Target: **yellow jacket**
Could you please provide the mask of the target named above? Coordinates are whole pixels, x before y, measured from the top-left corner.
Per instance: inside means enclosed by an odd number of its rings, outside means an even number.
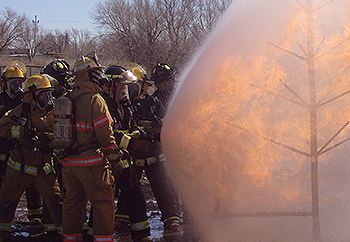
[[[108,107],[105,101],[98,93],[100,91],[98,87],[89,81],[79,79],[77,75],[75,82],[75,88],[69,96],[73,101],[75,120],[75,140],[72,146],[72,150],[79,146],[89,143],[95,143],[94,147],[77,154],[70,154],[62,160],[62,164],[70,166],[87,166],[102,163],[106,161],[105,156],[115,152],[119,150],[116,145],[112,127],[113,123],[112,119],[108,110]],[[49,116],[50,126],[53,125],[53,112]],[[79,96],[79,98],[75,100],[74,99]]]
[[[37,170],[43,168],[47,174],[52,172],[51,160],[52,154],[52,149],[49,147],[52,142],[53,135],[45,124],[46,122],[46,113],[33,105],[28,103],[30,110],[30,120],[28,120],[25,126],[21,126],[20,123],[24,104],[22,103],[5,114],[0,120],[0,137],[10,140],[14,138],[17,142],[17,147],[11,150],[8,162],[9,166],[19,171],[23,170],[26,174],[37,175]],[[36,129],[36,133],[39,138],[35,143],[30,137],[28,132],[31,127]],[[24,162],[24,169],[21,167]]]

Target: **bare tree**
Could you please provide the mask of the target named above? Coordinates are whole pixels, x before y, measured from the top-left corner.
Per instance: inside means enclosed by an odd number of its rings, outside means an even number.
[[[181,66],[181,63],[186,62],[186,61],[192,53],[192,50],[198,45],[198,41],[194,43],[191,34],[189,27],[192,22],[195,18],[196,1],[188,0],[175,1],[169,0],[162,0],[163,14],[163,21],[165,22],[166,30],[166,35],[163,36],[163,42],[166,47],[168,51],[162,55],[161,59],[166,60],[171,60],[172,64],[176,66]]]
[[[100,31],[101,45],[101,49],[106,55],[114,55],[115,59],[120,61],[124,60],[137,62],[149,69],[159,61],[166,61],[178,68],[184,66],[206,35],[208,35],[218,19],[227,8],[229,4],[233,0],[216,0],[212,1],[208,0],[152,0],[107,0],[99,2],[91,14]]]
[[[67,31],[63,32],[62,32],[58,30],[53,31],[55,32],[50,32],[46,35],[45,39],[45,43],[42,46],[40,51],[43,53],[50,54],[48,55],[53,55],[56,57],[64,58],[65,54],[68,50],[69,46],[69,36]]]
[[[181,69],[191,57],[202,42],[210,33],[217,21],[233,0],[110,0],[101,0],[90,13],[99,30],[98,36],[94,36],[89,30],[70,29],[63,32],[57,30],[53,32],[45,31],[39,24],[37,18],[31,21],[25,16],[20,16],[7,7],[2,19],[0,19],[0,52],[12,45],[26,52],[30,61],[39,53],[54,55],[70,59],[74,59],[93,50],[97,50],[102,61],[107,59],[114,63],[105,64],[121,64],[131,61],[141,64],[149,71],[157,62],[168,62],[176,69]]]
[[[129,48],[129,52],[130,60],[144,64],[147,69],[151,68],[152,63],[154,60],[163,49],[164,48],[163,43],[161,40],[161,36],[165,33],[166,27],[163,21],[161,5],[161,1],[135,0],[135,6],[134,11],[133,34],[134,35],[132,39],[131,46],[134,51]]]
[[[94,37],[91,32],[87,30],[82,30],[76,29],[72,28],[74,29],[68,30],[65,34],[65,41],[69,43],[66,49],[66,58],[72,59],[74,60],[78,57],[82,55],[84,55],[90,52],[95,49],[96,49],[97,45],[97,44]]]
[[[29,60],[29,62],[32,62],[33,58],[39,53],[42,47],[46,40],[46,31],[40,26],[39,25],[39,21],[35,15],[35,19],[31,21],[27,18],[26,19],[24,30],[23,34],[19,36],[19,38],[14,42],[14,46],[17,48],[22,50],[27,56]]]
[[[230,4],[231,4],[232,0],[197,0],[196,2],[197,4],[194,15],[197,16],[191,22],[189,26],[193,36],[198,42],[202,41],[205,37],[209,35],[212,30],[215,26],[220,17],[226,11]]]
[[[105,2],[101,2],[95,7],[97,8],[93,11],[92,15],[100,30],[101,45],[101,49],[105,56],[109,56],[112,59],[118,60],[120,61],[124,59],[133,59],[133,56],[136,56],[135,50],[137,49],[137,45],[135,47],[136,39],[134,28],[134,18],[135,12],[133,7],[128,1],[122,0],[106,0]]]
[[[17,38],[23,34],[25,28],[25,23],[28,21],[25,15],[20,15],[10,8],[5,6],[5,10],[1,13],[0,18],[0,52],[4,51],[6,49],[12,45]]]
[[[39,51],[44,54],[50,56],[54,58],[63,58],[68,59],[73,61],[80,56],[88,53],[98,48],[98,43],[90,31],[88,30],[71,29],[69,30],[65,30],[64,32],[57,30],[51,32],[45,33],[44,40],[40,46]]]

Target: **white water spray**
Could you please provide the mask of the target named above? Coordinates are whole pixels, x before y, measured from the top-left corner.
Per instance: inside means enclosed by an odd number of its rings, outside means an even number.
[[[347,122],[350,118],[349,112],[350,96],[349,68],[350,52],[349,30],[350,23],[349,2],[344,0],[327,1],[265,0],[237,0],[229,9],[216,30],[180,78],[180,83],[164,122],[162,139],[165,152],[173,176],[185,203],[194,216],[196,224],[205,241],[310,241],[314,240],[333,241],[343,241],[350,240],[348,229],[350,225],[350,188],[350,167],[348,153],[350,142],[345,142],[350,135]]]

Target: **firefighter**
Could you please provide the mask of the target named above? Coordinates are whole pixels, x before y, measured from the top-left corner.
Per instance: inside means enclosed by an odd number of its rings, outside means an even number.
[[[150,79],[156,84],[157,90],[151,95],[160,99],[166,110],[168,108],[169,102],[172,96],[176,86],[175,76],[176,72],[169,64],[158,62],[154,67],[151,74]],[[178,198],[180,207],[182,211],[182,216],[184,223],[193,224],[194,222],[191,214],[186,205],[181,200],[180,195]],[[191,227],[190,229],[197,230]]]
[[[171,97],[175,88],[175,81],[174,76],[176,72],[171,68],[171,66],[165,63],[159,63],[152,69],[152,73],[150,77],[151,79],[155,84],[157,88],[157,89],[153,95],[154,96],[158,97],[161,101],[164,107],[167,107]]]
[[[54,86],[53,95],[55,102],[59,97],[63,96],[67,96],[66,95],[71,92],[74,86],[72,79],[73,81],[73,79],[70,74],[70,66],[66,60],[62,59],[56,59],[45,65],[41,71],[42,74],[47,74],[55,84],[52,86]],[[58,178],[60,185],[62,185],[62,177],[61,173],[62,165],[57,156],[56,155],[59,151],[55,149],[55,168]]]
[[[23,72],[17,67],[9,66],[4,71],[1,76],[0,83],[1,89],[2,91],[0,95],[0,117],[4,116],[6,112],[14,108],[21,103],[22,96],[23,92],[22,85],[25,79]],[[14,143],[4,138],[0,138],[1,145],[0,150],[0,188],[1,186],[1,182],[5,173],[7,164],[6,164],[9,152],[13,147]]]
[[[170,176],[166,162],[165,156],[162,150],[160,139],[160,135],[162,124],[162,120],[165,115],[165,110],[162,103],[159,99],[148,94],[148,89],[152,84],[148,78],[145,70],[140,66],[135,66],[129,70],[137,76],[137,82],[130,87],[130,95],[132,98],[132,103],[135,108],[135,114],[137,118],[137,124],[141,127],[145,134],[140,136],[133,144],[134,151],[133,153],[135,165],[139,180],[144,170],[150,184],[153,192],[157,201],[158,206],[162,214],[162,220],[164,224],[164,235],[176,234],[179,233],[180,227],[178,204],[178,195]]]
[[[127,219],[130,223],[131,236],[134,242],[143,241],[141,242],[153,241],[148,237],[150,234],[150,227],[146,212],[146,205],[144,196],[132,162],[129,150],[133,141],[139,134],[139,132],[133,124],[134,120],[127,88],[131,84],[136,81],[136,77],[124,68],[120,66],[112,65],[105,70],[105,74],[108,79],[109,86],[101,93],[107,103],[114,122],[114,127],[115,136],[118,141],[119,147],[124,150],[126,154],[123,158],[123,170],[117,179],[117,190],[120,190],[120,200],[123,204],[118,203],[118,208],[116,212],[116,221]]]
[[[46,114],[53,108],[52,87],[48,78],[44,75],[37,74],[32,76],[24,82],[24,87],[23,102],[19,105],[4,115],[0,120],[0,137],[15,141],[15,148],[11,150],[7,164],[7,168],[0,192],[0,241],[2,241],[8,232],[15,213],[16,208],[23,191],[29,186],[34,187],[42,196],[49,209],[51,217],[54,222],[57,229],[61,231],[62,221],[62,207],[60,203],[60,192],[56,182],[56,178],[53,172],[51,157],[52,157],[52,148],[53,134],[45,124]]]
[[[98,94],[101,89],[99,82],[102,72],[102,67],[99,65],[97,57],[94,52],[86,56],[81,56],[74,64],[73,75],[75,78],[75,88],[69,95],[73,103],[75,118],[75,139],[71,147],[66,150],[62,155],[62,173],[64,194],[63,205],[63,233],[64,241],[83,241],[83,227],[86,209],[86,201],[89,200],[94,208],[93,215],[94,215],[93,236],[95,241],[113,241],[114,225],[114,198],[112,186],[114,182],[110,163],[121,167],[120,160],[122,153],[117,146],[113,135],[112,122],[107,105],[102,97]]]
[[[53,87],[53,95],[54,101],[61,96],[66,95],[72,88],[71,82],[69,82],[70,77],[69,68],[69,64],[63,59],[56,59],[44,66],[40,73],[48,75],[48,77]],[[47,207],[46,204],[43,204],[42,211],[42,220],[45,232],[50,237],[54,237],[57,235],[57,231],[52,220]],[[57,155],[58,151],[53,153],[53,161],[54,167],[59,185],[62,187],[62,177],[61,175],[62,165]],[[39,204],[41,201],[39,199]],[[29,202],[28,205],[29,208]]]
[[[73,88],[73,83],[71,82],[70,73],[70,66],[66,60],[62,59],[56,59],[45,65],[41,71],[42,74],[46,74],[52,77],[57,80],[57,85],[54,86],[53,95],[54,98],[56,99],[63,95],[65,95],[70,92]]]
[[[2,75],[1,82],[1,86],[3,91],[0,95],[1,110],[0,113],[1,117],[8,111],[14,108],[21,103],[22,99],[23,90],[22,85],[25,80],[25,66],[22,62],[15,61],[10,64],[4,71]],[[28,211],[28,218],[32,226],[30,230],[31,236],[44,232],[39,228],[42,226],[41,221],[42,212],[41,199],[40,194],[30,185],[26,190],[25,194],[26,196]],[[1,177],[3,177],[5,174],[7,164],[6,164],[10,149],[13,148],[14,142],[6,140],[1,138],[1,143],[5,144],[0,147],[1,156],[0,154]],[[0,188],[1,186],[1,180],[0,182]]]

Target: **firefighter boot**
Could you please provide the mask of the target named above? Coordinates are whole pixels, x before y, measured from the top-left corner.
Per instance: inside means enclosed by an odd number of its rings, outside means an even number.
[[[166,227],[167,230],[176,231],[180,230],[180,225],[178,221],[175,221],[171,223]]]
[[[33,218],[30,222],[30,232],[29,230],[30,237],[37,237],[45,234],[45,229],[43,224],[41,220],[42,219],[37,218]]]
[[[179,220],[175,220],[177,219],[165,222],[164,234],[162,235],[165,237],[178,237],[176,236],[180,235],[180,225]]]
[[[117,232],[124,233],[128,235],[130,235],[131,234],[130,223],[129,219],[121,218],[116,218],[115,221],[114,226],[114,230]]]

